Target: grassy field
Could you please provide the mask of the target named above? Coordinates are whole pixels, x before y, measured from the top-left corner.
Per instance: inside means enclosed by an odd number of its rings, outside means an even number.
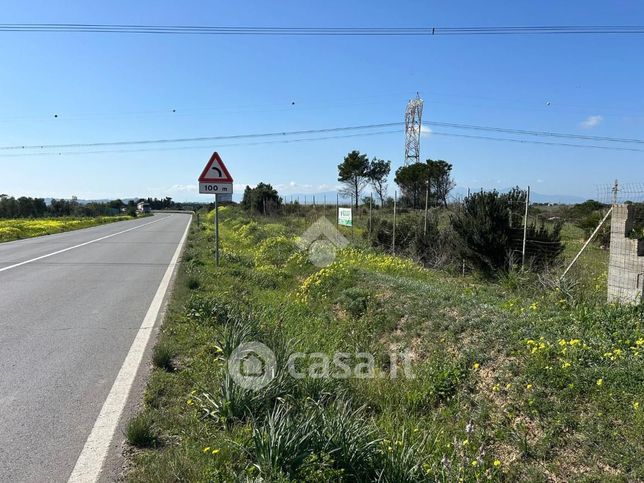
[[[250,219],[233,207],[221,209],[223,257],[220,269],[214,266],[212,220],[192,229],[172,299],[153,359],[155,364],[141,413],[128,425],[127,438],[132,444],[130,481],[348,481],[636,481],[644,479],[644,366],[642,362],[644,308],[605,305],[605,252],[595,248],[586,254],[573,277],[581,281],[573,291],[547,290],[533,277],[515,273],[495,283],[423,269],[411,261],[370,251],[357,237],[353,245],[338,252],[336,262],[323,270],[309,263],[307,251],[299,251],[294,241],[308,226],[302,219]],[[259,340],[275,351],[277,368],[275,379],[259,391],[242,389],[231,380],[226,361],[238,344]],[[362,351],[373,355],[375,377],[316,377],[323,373],[313,357],[300,360],[310,375],[297,380],[287,375],[287,357],[295,351],[329,354],[346,353],[348,364],[357,371]],[[391,378],[391,354],[406,356],[398,378]],[[571,255],[583,237],[573,229],[566,233]]]
[[[79,229],[86,228],[102,224],[132,219],[128,216],[101,216],[103,217],[73,218],[48,218],[26,219],[0,219],[0,242],[10,241],[14,240],[58,233]]]

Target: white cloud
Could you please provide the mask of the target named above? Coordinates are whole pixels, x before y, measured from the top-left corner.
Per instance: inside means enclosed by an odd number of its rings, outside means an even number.
[[[175,184],[166,189],[164,193],[197,193],[198,189],[197,185],[189,184]]]
[[[591,129],[597,126],[601,123],[603,122],[603,117],[600,115],[591,115],[580,123],[580,126],[584,129]]]
[[[283,183],[273,184],[273,187],[278,190],[279,193],[284,195],[296,193],[306,194],[308,193],[313,194],[318,193],[322,191],[327,191],[332,190],[337,188],[327,184],[323,184],[316,186],[312,184],[308,183],[298,183],[294,181],[291,181],[287,183]]]
[[[426,125],[421,125],[421,137],[427,137],[431,135],[432,131],[430,127]]]

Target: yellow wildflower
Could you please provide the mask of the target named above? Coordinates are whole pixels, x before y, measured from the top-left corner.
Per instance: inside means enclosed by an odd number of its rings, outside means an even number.
[[[639,410],[640,403],[638,401],[634,401],[632,405],[634,410]]]
[[[480,364],[477,362],[473,364],[473,369],[477,370],[478,368],[479,370]]]
[[[203,447],[203,452],[205,453],[209,452],[211,448],[209,447],[205,447],[204,449]]]
[[[220,451],[220,449],[216,448],[217,449],[213,449],[211,453],[214,455],[218,454]]]
[[[598,386],[602,386],[603,384],[603,378],[599,378],[598,380],[597,378],[596,385]]]
[[[498,467],[497,468],[501,466],[501,461],[497,459],[493,462],[494,467]]]

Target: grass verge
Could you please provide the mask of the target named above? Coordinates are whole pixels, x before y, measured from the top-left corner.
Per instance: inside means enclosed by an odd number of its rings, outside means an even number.
[[[644,421],[643,308],[606,305],[604,287],[589,283],[579,299],[556,290],[544,290],[535,280],[489,282],[422,269],[412,262],[372,251],[358,244],[338,252],[336,262],[322,270],[308,263],[307,253],[296,250],[295,237],[307,227],[296,220],[252,220],[232,207],[221,209],[222,264],[214,267],[212,221],[191,228],[184,258],[160,338],[159,346],[172,347],[175,371],[154,368],[146,391],[144,414],[149,417],[159,437],[158,447],[134,451],[130,481],[239,481],[262,478],[266,481],[549,481],[637,481],[644,478]],[[232,381],[226,360],[240,343],[258,341],[274,350],[277,376],[260,391],[243,389]],[[370,354],[375,362],[373,378],[319,378],[319,360],[309,357],[300,362],[308,376],[297,380],[287,374],[289,355],[296,352],[346,355],[345,363],[356,369],[362,351]],[[391,379],[391,354],[406,354],[410,363],[403,377]]]

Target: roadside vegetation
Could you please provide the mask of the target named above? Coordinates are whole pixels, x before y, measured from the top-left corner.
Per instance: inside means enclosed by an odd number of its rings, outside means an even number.
[[[137,210],[137,205],[133,199],[126,202],[119,199],[110,201],[88,201],[82,202],[74,198],[70,200],[60,199],[52,199],[48,201],[42,198],[22,197],[16,198],[0,193],[0,242],[53,234],[90,227],[107,223],[128,220],[142,215]],[[154,210],[172,209],[193,209],[194,205],[175,203],[171,198],[167,197],[162,199],[152,198],[144,200]]]
[[[270,185],[263,185],[269,204],[248,196],[247,211],[231,206],[220,208],[222,255],[220,268],[214,267],[212,211],[191,229],[175,289],[160,336],[143,407],[126,435],[134,447],[129,481],[388,481],[638,481],[644,479],[644,364],[644,308],[606,305],[606,251],[594,244],[564,284],[556,282],[564,261],[571,259],[584,241],[585,229],[570,221],[554,219],[535,224],[534,233],[557,247],[527,271],[518,270],[510,254],[498,260],[480,252],[494,267],[477,265],[477,252],[470,243],[465,274],[462,269],[464,252],[456,241],[468,237],[467,207],[457,213],[436,211],[428,228],[441,245],[422,245],[426,235],[409,222],[409,244],[395,257],[389,253],[385,212],[369,228],[363,207],[355,230],[342,229],[352,245],[338,251],[334,263],[324,268],[315,267],[296,240],[322,213],[322,207],[284,206],[281,210]],[[347,353],[352,364],[360,351],[374,354],[376,378],[318,378],[310,358],[301,362],[310,375],[299,380],[289,376],[286,366],[289,355],[296,352]],[[234,383],[226,361],[241,342],[262,341],[276,356],[276,377],[260,390],[246,390]],[[390,378],[391,354],[407,354],[414,377]],[[499,195],[479,200],[482,204],[507,202]],[[462,231],[453,227],[454,216],[463,221]]]
[[[94,217],[72,218],[67,217],[59,218],[17,219],[0,219],[0,242],[10,241],[20,239],[60,233],[95,226],[102,224],[132,219],[132,216],[104,216],[102,217]]]

